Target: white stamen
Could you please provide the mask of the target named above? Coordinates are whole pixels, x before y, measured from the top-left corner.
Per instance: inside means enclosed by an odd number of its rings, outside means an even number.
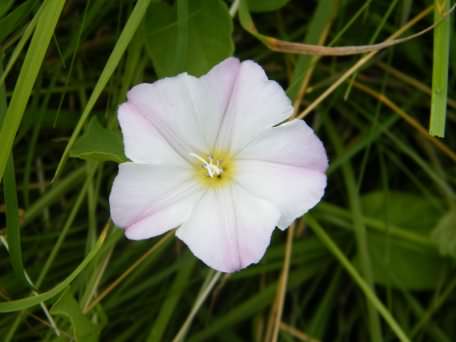
[[[202,165],[206,170],[211,178],[216,177],[222,174],[223,170],[220,166],[220,161],[216,159],[215,164],[213,159],[210,155],[208,158],[208,161],[206,160],[202,157],[197,154],[193,153],[189,153],[189,155],[197,159],[203,163]]]

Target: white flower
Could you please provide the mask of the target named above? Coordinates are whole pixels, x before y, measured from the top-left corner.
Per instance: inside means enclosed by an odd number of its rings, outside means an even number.
[[[228,58],[199,79],[185,73],[149,84],[145,83],[137,85],[128,92],[128,100],[119,107],[118,116],[124,139],[125,153],[131,161],[119,165],[119,172],[115,179],[109,199],[112,219],[117,226],[124,228],[127,238],[136,240],[150,238],[177,227],[176,236],[184,242],[196,256],[209,266],[224,273],[236,271],[260,260],[269,244],[274,228],[286,229],[292,222],[318,203],[324,192],[326,180],[327,157],[322,143],[304,121],[296,120],[273,127],[288,118],[292,112],[290,101],[278,83],[269,80],[260,66],[254,62]]]

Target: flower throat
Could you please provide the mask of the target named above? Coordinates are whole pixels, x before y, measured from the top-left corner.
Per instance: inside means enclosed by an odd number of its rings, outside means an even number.
[[[194,166],[196,174],[195,174],[200,183],[207,187],[218,187],[227,184],[233,177],[234,166],[232,158],[230,157],[228,153],[214,152],[214,153],[202,156],[195,153],[188,154],[196,160]]]
[[[202,162],[201,166],[207,170],[208,176],[212,178],[221,176],[223,172],[223,170],[220,165],[220,161],[218,160],[214,160],[212,156],[208,156],[208,160],[207,160],[200,156],[194,153],[190,153],[189,155],[201,161]]]

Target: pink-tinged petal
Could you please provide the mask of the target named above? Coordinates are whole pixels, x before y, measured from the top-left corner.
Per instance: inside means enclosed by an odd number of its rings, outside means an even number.
[[[205,75],[199,78],[183,73],[176,76],[159,80],[151,84],[145,83],[140,84],[131,89],[128,94],[128,102],[134,105],[141,114],[154,126],[156,130],[184,159],[188,159],[188,154],[198,152],[207,153],[213,149],[220,125],[229,103],[240,65],[240,61],[235,58],[228,58],[214,67]]]
[[[270,128],[244,148],[235,158],[239,160],[256,160],[304,168],[325,173],[328,165],[328,159],[323,144],[310,127],[303,120],[294,120],[276,127]]]
[[[157,131],[150,121],[138,111],[134,105],[127,102],[118,107],[118,118],[120,126],[122,130],[125,153],[128,158],[133,161],[139,163],[155,164],[178,165],[182,165],[186,163],[185,161]]]
[[[256,195],[274,204],[279,208],[281,215],[278,227],[285,230],[296,218],[301,216],[319,202],[323,196],[326,185],[326,176],[323,172],[305,168],[265,161],[239,160],[236,164],[236,181],[247,190]]]
[[[228,106],[239,70],[240,64],[238,59],[232,57],[226,59],[212,68],[207,74],[197,79],[193,79],[193,83],[190,88],[192,96],[196,115],[206,142],[211,151],[214,148],[220,125]]]
[[[184,159],[188,160],[190,152],[201,151],[205,149],[205,142],[198,123],[189,87],[195,80],[193,76],[183,73],[174,77],[164,78],[153,83],[142,83],[132,88],[127,94],[128,102],[134,105],[139,112],[154,126],[156,130],[171,147]]]
[[[281,122],[290,116],[293,111],[291,103],[285,92],[277,82],[269,80],[264,71],[259,65],[252,61],[245,61],[241,63],[231,96],[230,102],[222,120],[218,136],[217,147],[223,150],[228,150],[232,152],[237,152],[253,140],[266,129],[271,127]]]
[[[137,240],[147,239],[164,233],[171,229],[176,228],[189,218],[195,205],[202,196],[202,192],[192,192],[191,194],[175,200],[175,202],[157,210],[153,210],[147,214],[148,216],[129,226],[125,230],[125,235],[128,239]]]
[[[188,219],[195,204],[201,196],[201,190],[192,180],[191,170],[180,167],[124,163],[119,165],[119,172],[114,181],[109,199],[112,219],[116,225],[126,230],[126,237],[133,239],[143,239],[155,236],[176,227]]]
[[[253,263],[257,263],[262,258],[270,241],[271,235],[280,217],[280,213],[276,207],[267,201],[254,196],[238,186],[233,186],[209,190],[195,207],[189,220],[176,230],[176,236],[182,240],[190,249],[194,255],[201,259],[207,265],[219,271],[226,272],[232,272],[237,271]]]

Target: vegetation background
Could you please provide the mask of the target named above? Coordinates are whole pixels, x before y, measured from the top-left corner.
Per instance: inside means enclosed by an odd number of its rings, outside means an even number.
[[[455,291],[456,223],[455,187],[456,55],[449,0],[318,0],[235,0],[120,1],[100,0],[0,0],[0,176],[2,184],[0,199],[0,341],[9,341],[303,341],[456,341],[456,295]],[[219,275],[194,258],[185,246],[170,234],[142,242],[129,241],[109,222],[108,193],[119,162],[125,159],[115,113],[130,86],[186,71],[199,76],[224,58],[233,54],[242,59],[253,59],[286,88],[298,115],[312,125],[324,142],[330,158],[327,193],[321,203],[286,232],[275,231],[270,248],[261,263],[231,275]],[[362,54],[334,56],[337,51],[359,53],[360,49],[316,50],[300,43],[342,47],[368,45],[416,33],[436,23],[435,29],[409,41]],[[292,46],[279,40],[298,42]]]

